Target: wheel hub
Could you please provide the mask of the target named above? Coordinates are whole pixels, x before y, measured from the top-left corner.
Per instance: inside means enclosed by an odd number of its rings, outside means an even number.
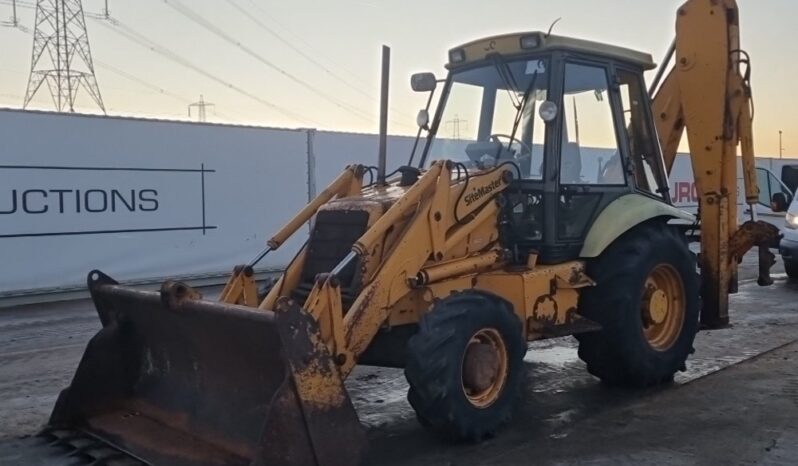
[[[489,407],[500,397],[508,375],[508,355],[506,346],[498,330],[486,328],[479,331],[470,339],[464,352],[461,369],[462,373],[462,386],[464,394],[470,403],[476,407],[483,409]]]
[[[668,298],[666,293],[664,290],[656,288],[652,288],[648,291],[645,305],[645,316],[647,321],[655,325],[662,324],[666,320],[668,313]]]
[[[466,389],[471,392],[483,392],[491,387],[499,373],[499,356],[497,351],[490,344],[480,343],[474,343],[469,345],[467,350],[463,368],[463,382]]]
[[[678,271],[670,264],[658,264],[649,274],[646,280],[645,289],[642,296],[641,305],[643,332],[650,346],[656,351],[667,351],[676,341],[681,333],[684,322],[686,301],[684,285]]]

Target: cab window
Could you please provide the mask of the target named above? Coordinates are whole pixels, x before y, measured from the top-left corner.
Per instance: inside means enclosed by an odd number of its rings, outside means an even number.
[[[618,76],[624,121],[623,135],[627,140],[630,152],[631,167],[637,189],[657,195],[661,194],[658,181],[662,165],[661,155],[657,149],[653,133],[648,121],[645,111],[648,96],[638,75],[624,70],[618,70]]]
[[[567,63],[565,70],[563,113],[562,141],[560,167],[560,183],[566,185],[624,185],[625,181],[616,134],[609,90],[606,68],[581,64]]]
[[[447,100],[444,107],[437,136],[433,141],[429,153],[429,160],[448,159],[462,164],[469,168],[486,168],[500,163],[511,162],[517,166],[523,179],[542,180],[544,163],[546,124],[538,115],[539,105],[547,99],[549,79],[548,61],[544,59],[527,59],[507,61],[498,58],[493,62],[451,74]]]

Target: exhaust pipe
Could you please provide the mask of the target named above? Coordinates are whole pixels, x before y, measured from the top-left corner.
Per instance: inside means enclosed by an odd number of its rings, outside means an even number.
[[[389,86],[390,64],[390,46],[382,45],[382,63],[381,86],[380,115],[379,140],[378,173],[377,182],[380,187],[386,185],[387,146],[388,107],[389,105]]]

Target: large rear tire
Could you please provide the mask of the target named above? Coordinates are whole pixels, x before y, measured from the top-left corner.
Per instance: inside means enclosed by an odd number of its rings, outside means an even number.
[[[612,385],[645,387],[671,381],[677,371],[684,370],[687,357],[693,352],[693,342],[698,329],[700,305],[698,277],[693,253],[689,250],[685,238],[675,229],[661,222],[650,222],[634,228],[619,238],[599,257],[587,263],[587,274],[596,281],[596,286],[585,290],[580,297],[579,306],[580,314],[601,324],[603,330],[577,336],[580,343],[578,352],[591,374]]]
[[[408,342],[408,356],[405,373],[410,386],[408,400],[415,410],[421,424],[449,439],[472,442],[477,442],[492,435],[509,420],[521,396],[524,374],[523,358],[527,350],[521,323],[509,304],[501,298],[487,293],[469,291],[454,294],[437,302],[430,311],[420,319],[418,332]]]

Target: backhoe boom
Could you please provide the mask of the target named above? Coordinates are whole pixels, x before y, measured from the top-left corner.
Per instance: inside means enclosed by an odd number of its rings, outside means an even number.
[[[685,128],[687,133],[693,171],[699,199],[699,218],[701,230],[701,251],[699,262],[701,268],[703,307],[701,317],[703,326],[714,328],[728,325],[729,292],[736,287],[737,262],[752,245],[772,242],[777,234],[770,225],[759,223],[748,229],[738,230],[737,205],[737,150],[741,148],[746,203],[751,207],[752,221],[756,222],[754,204],[758,203],[759,193],[756,180],[752,126],[752,97],[750,85],[750,64],[746,53],[740,49],[738,11],[736,0],[689,0],[679,8],[676,25],[675,60],[673,67],[653,97],[652,106],[667,171],[671,171]],[[663,66],[668,67],[670,56]]]

